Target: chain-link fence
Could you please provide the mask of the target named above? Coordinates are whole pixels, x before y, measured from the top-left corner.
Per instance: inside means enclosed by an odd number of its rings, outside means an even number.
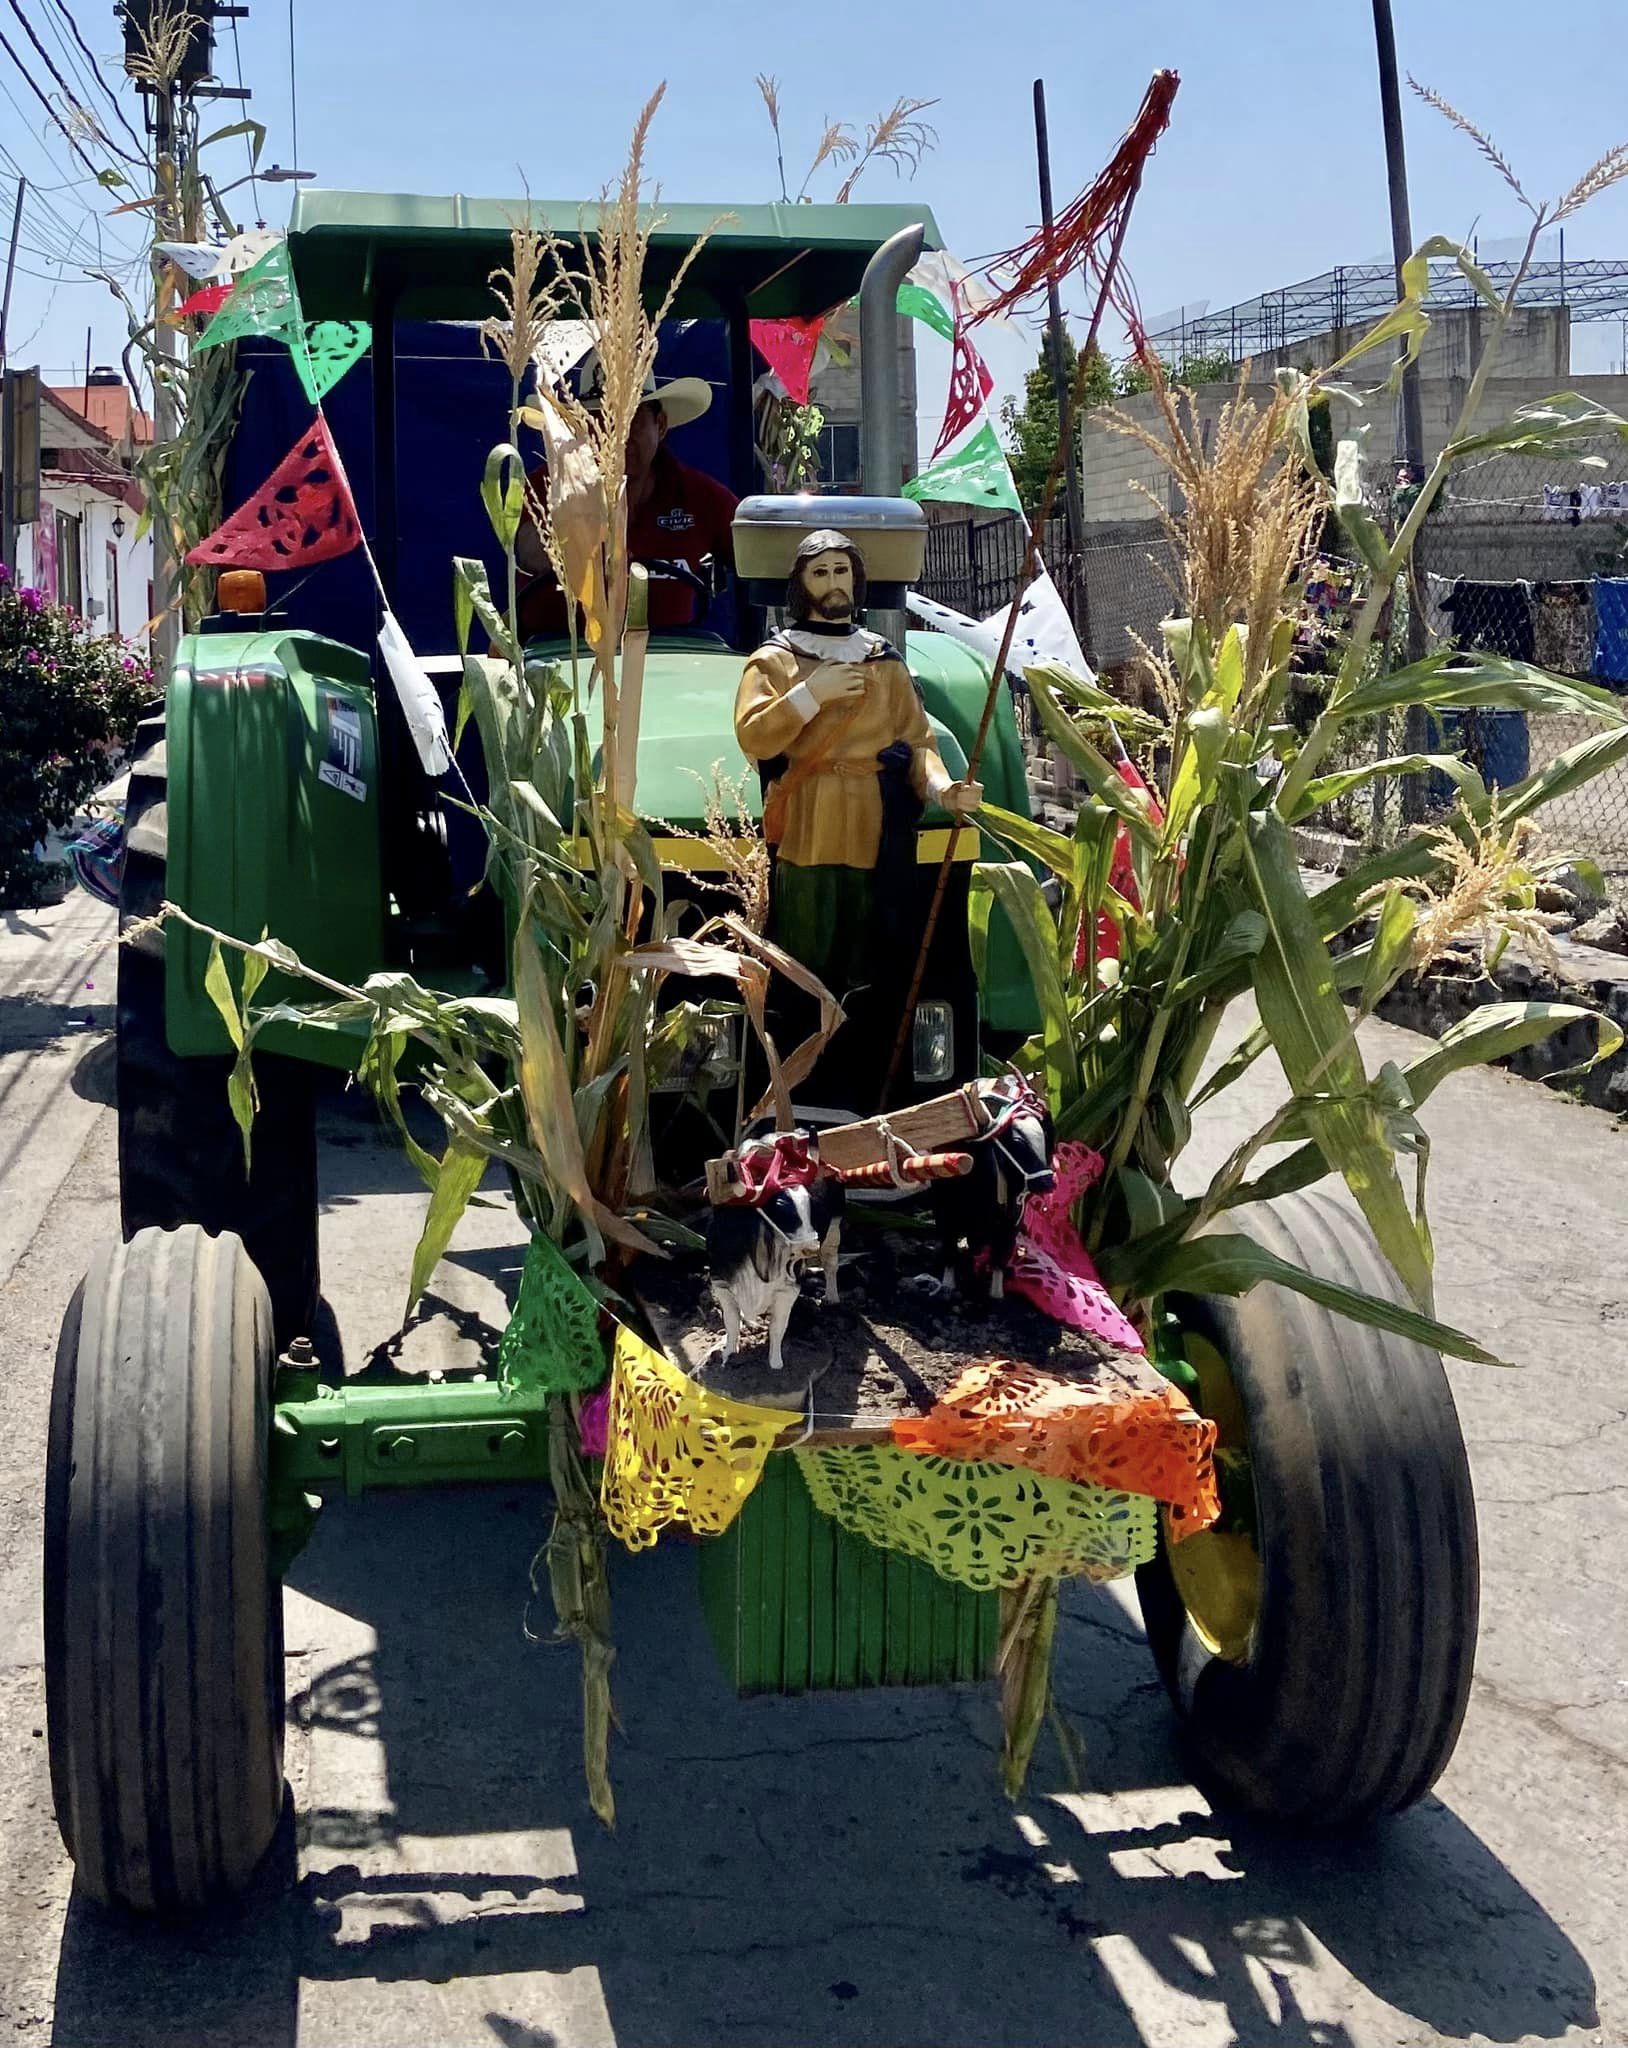
[[[1427,642],[1501,655],[1628,696],[1628,451],[1613,439],[1579,445],[1563,461],[1499,452],[1455,471],[1425,526],[1417,553]],[[1490,788],[1505,787],[1544,767],[1601,726],[1584,715],[1478,711],[1426,720],[1425,749],[1459,754],[1474,766]],[[1545,807],[1542,822],[1548,849],[1584,856],[1598,864],[1614,899],[1628,898],[1628,767],[1616,767]],[[1355,792],[1331,823],[1366,840],[1387,841],[1411,823],[1394,782]],[[1409,739],[1398,717],[1351,736],[1348,754],[1375,759],[1402,751]],[[1407,813],[1444,811],[1454,795],[1448,778],[1436,775],[1415,792]]]
[[[1565,462],[1499,452],[1456,472],[1431,515],[1418,548],[1427,642],[1500,654],[1628,696],[1628,451],[1616,440],[1579,447]],[[1138,695],[1138,641],[1157,647],[1160,621],[1178,608],[1176,551],[1156,521],[1094,524],[1079,554],[1070,557],[1061,519],[1052,522],[1042,551],[1095,669],[1132,699]],[[1422,736],[1398,714],[1347,731],[1329,769],[1402,754],[1422,737],[1423,751],[1460,754],[1496,789],[1523,779],[1600,727],[1584,716],[1482,711],[1428,719]],[[1025,532],[1013,517],[935,523],[929,535],[923,593],[974,617],[985,618],[1011,599],[1022,560]],[[1595,861],[1616,900],[1628,899],[1628,770],[1628,764],[1599,775],[1544,811],[1547,845]],[[1454,802],[1454,784],[1438,775],[1414,779],[1407,793],[1395,777],[1359,786],[1314,821],[1346,841],[1383,845]],[[1302,720],[1316,715],[1319,676],[1338,656],[1338,617],[1295,694]],[[1393,476],[1377,463],[1368,481],[1370,501],[1380,513]],[[1397,660],[1406,638],[1399,618],[1391,632]]]
[[[1071,557],[1062,518],[1052,519],[1041,551],[1044,561],[1073,616],[1088,657],[1098,672],[1116,673],[1137,660],[1137,638],[1157,647],[1159,622],[1175,608],[1176,564],[1173,546],[1156,521],[1125,522],[1090,528],[1083,547]],[[985,618],[1011,601],[1025,550],[1025,530],[1018,518],[1003,515],[934,522],[929,528],[924,572],[919,586],[924,596],[976,618]]]

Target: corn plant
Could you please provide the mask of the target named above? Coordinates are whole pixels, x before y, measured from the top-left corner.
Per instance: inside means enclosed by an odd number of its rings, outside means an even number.
[[[1358,1030],[1404,974],[1421,970],[1462,930],[1485,931],[1492,959],[1511,935],[1532,938],[1536,885],[1560,863],[1539,856],[1534,822],[1546,803],[1628,758],[1628,713],[1610,692],[1509,659],[1443,649],[1391,672],[1373,656],[1382,618],[1408,575],[1414,542],[1454,468],[1466,460],[1508,448],[1563,455],[1590,436],[1628,433],[1628,423],[1573,393],[1524,406],[1499,427],[1479,424],[1484,395],[1540,228],[1603,187],[1599,165],[1553,208],[1536,207],[1525,262],[1502,295],[1463,247],[1436,238],[1405,265],[1400,302],[1328,371],[1280,370],[1266,404],[1237,392],[1204,447],[1189,394],[1172,393],[1157,362],[1147,363],[1158,425],[1117,419],[1171,469],[1184,509],[1166,517],[1182,562],[1181,615],[1167,620],[1151,659],[1168,719],[1158,749],[1170,767],[1158,795],[1123,774],[1094,736],[1115,725],[1145,743],[1144,723],[1090,680],[1053,664],[1027,671],[1043,728],[1090,789],[1067,835],[986,806],[981,819],[1021,859],[978,866],[972,884],[974,955],[981,955],[991,907],[1000,903],[1020,936],[1045,1022],[1019,1058],[1048,1094],[1061,1136],[1084,1140],[1102,1153],[1106,1172],[1086,1200],[1081,1224],[1111,1286],[1146,1318],[1167,1291],[1237,1293],[1271,1279],[1352,1316],[1472,1360],[1488,1357],[1474,1339],[1434,1320],[1422,1106],[1445,1077],[1582,1023],[1594,1031],[1596,1059],[1623,1043],[1611,1020],[1570,1003],[1507,1002],[1482,1007],[1409,1065],[1367,1069]],[[1482,299],[1487,346],[1451,435],[1393,536],[1362,503],[1355,442],[1341,443],[1330,475],[1313,459],[1313,418],[1352,363],[1389,342],[1409,361],[1422,343],[1431,259],[1453,262]],[[1340,739],[1354,725],[1418,705],[1435,714],[1478,708],[1591,714],[1598,730],[1516,786],[1491,795],[1473,768],[1452,754],[1414,754],[1332,770]],[[1265,1252],[1235,1226],[1237,1210],[1331,1175],[1343,1177],[1412,1303],[1405,1307],[1325,1282]],[[1372,854],[1339,882],[1310,893],[1296,859],[1294,827],[1327,803],[1377,779],[1434,771],[1452,779],[1458,795],[1449,823]],[[1360,555],[1359,600],[1325,704],[1304,734],[1285,720],[1298,574],[1330,510]],[[1270,1048],[1287,1076],[1287,1098],[1194,1197],[1174,1192],[1172,1174],[1194,1114]],[[1252,994],[1258,1019],[1206,1079],[1205,1067],[1227,1010]],[[1260,1154],[1288,1141],[1294,1149],[1262,1166]],[[1618,176],[1628,164],[1620,150],[1603,162]]]

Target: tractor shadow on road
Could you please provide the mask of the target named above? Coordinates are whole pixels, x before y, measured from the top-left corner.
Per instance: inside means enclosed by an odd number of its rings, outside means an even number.
[[[693,1595],[694,1548],[673,1542],[615,1572],[616,1693],[626,1733],[612,1747],[620,1827],[608,1835],[588,1810],[581,1778],[576,1650],[523,1639],[528,1559],[545,1526],[538,1496],[471,1491],[333,1505],[290,1581],[370,1647],[312,1662],[290,1714],[307,1759],[298,1884],[225,1925],[172,1947],[75,1910],[63,1945],[57,2044],[293,2041],[297,1994],[357,2000],[345,2038],[384,2039],[418,1985],[467,1985],[468,2041],[544,2040],[561,1973],[595,1971],[609,2028],[622,2048],[725,2038],[756,2044],[1133,2044],[1226,2023],[1240,2048],[1357,2048],[1383,2000],[1443,2038],[1550,2039],[1594,2020],[1594,1985],[1584,1958],[1510,1872],[1439,1802],[1356,1841],[1293,1837],[1214,1811],[1190,1785],[1146,1650],[1124,1610],[1102,1593],[1076,1592],[1063,1627],[1059,1695],[1087,1747],[1087,1789],[1064,1793],[1057,1755],[1041,1751],[1030,1797],[1012,1808],[994,1781],[998,1733],[989,1688],[735,1701],[716,1672]]]

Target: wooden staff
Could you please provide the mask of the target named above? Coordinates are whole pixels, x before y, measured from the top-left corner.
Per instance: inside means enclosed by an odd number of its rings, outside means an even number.
[[[1009,606],[984,708],[967,766],[966,780],[976,781],[1016,630],[1024,593],[1042,565],[1041,546],[1069,451],[1060,432],[1058,444],[1045,484],[1037,520],[1029,527],[1028,542],[1015,590]],[[878,1104],[878,1114],[888,1106],[910,1036],[930,950],[965,822],[958,816],[954,819],[933,893],[915,966]],[[1115,229],[1086,343],[1078,355],[1073,385],[1074,409],[1079,406],[1118,263],[1128,220],[1141,181],[1138,171]]]

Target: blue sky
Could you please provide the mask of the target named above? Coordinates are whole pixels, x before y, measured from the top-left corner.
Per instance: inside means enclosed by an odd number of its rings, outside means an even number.
[[[1171,130],[1150,167],[1126,251],[1147,314],[1206,299],[1214,306],[1387,250],[1388,227],[1369,6],[1360,0],[1318,9],[1168,0],[1160,7],[1053,5],[1043,38],[1032,10],[945,7],[940,0],[829,0],[798,15],[741,0],[551,7],[508,0],[464,0],[456,9],[407,0],[296,0],[300,153],[324,185],[409,190],[573,197],[593,193],[618,167],[637,106],[661,78],[669,89],[653,140],[652,167],[670,198],[726,202],[777,196],[772,141],[752,79],[760,69],[780,74],[793,185],[827,115],[861,124],[900,93],[932,98],[940,140],[911,189],[880,166],[860,189],[878,201],[914,190],[931,205],[950,246],[968,258],[1019,239],[1036,215],[1030,83],[1046,76],[1059,203],[1099,167],[1159,64],[1182,73]],[[1535,194],[1557,191],[1628,128],[1621,81],[1621,0],[1553,0],[1540,11],[1512,0],[1395,0],[1400,61],[1490,129]],[[1522,224],[1516,201],[1464,140],[1411,98],[1406,112],[1415,232],[1508,237]],[[23,277],[13,294],[14,361],[39,360],[65,382],[91,323],[95,358],[116,358],[119,316],[104,288]],[[256,114],[270,127],[265,160],[292,161],[286,0],[254,0],[240,46]],[[35,108],[1,53],[0,138],[33,177],[61,186],[66,148],[43,149],[18,110]],[[1568,229],[1567,255],[1628,256],[1628,186],[1599,202]],[[1578,331],[1577,369],[1616,368],[1623,334],[1611,325]],[[990,349],[1002,388],[1016,384],[1033,353],[1027,338],[1012,335]],[[113,44],[105,0],[72,0],[94,50]],[[47,195],[61,217],[80,223],[86,197],[81,187]],[[924,373],[923,415],[939,410],[942,369]],[[286,188],[260,187],[270,221],[284,218]],[[232,39],[222,26],[222,71],[231,76]],[[24,0],[42,22],[54,0]],[[223,145],[226,178],[243,160]]]

